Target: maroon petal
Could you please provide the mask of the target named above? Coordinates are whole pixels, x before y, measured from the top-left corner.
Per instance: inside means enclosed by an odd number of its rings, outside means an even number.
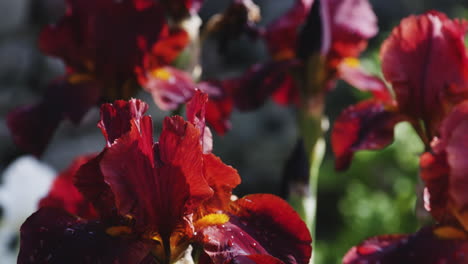
[[[102,93],[107,99],[127,98],[133,95],[137,87],[132,84],[136,81],[135,68],[142,65],[145,54],[150,53],[153,45],[160,39],[168,34],[164,10],[159,2],[146,0],[124,0],[120,1],[100,0],[84,0],[82,1],[67,1],[67,11],[57,24],[46,27],[40,37],[40,47],[45,53],[63,59],[68,67],[78,72],[91,73],[100,82]]]
[[[27,219],[21,228],[20,247],[20,252],[18,258],[18,264],[35,263],[69,263],[73,264],[90,263],[138,263],[146,257],[149,253],[149,246],[135,241],[112,237],[105,233],[105,226],[98,222],[87,221],[70,215],[60,209],[52,208],[42,208]]]
[[[335,120],[331,137],[332,147],[335,157],[335,167],[339,170],[344,170],[349,166],[353,157],[355,151],[362,150],[374,150],[383,148],[393,141],[393,133],[394,127],[398,122],[402,121],[402,116],[380,101],[372,100],[368,100],[349,107],[343,111],[339,117]]]
[[[322,10],[323,21],[325,30],[330,30],[331,40],[329,44],[323,42],[322,51],[327,51],[329,63],[333,65],[335,63],[346,57],[357,57],[367,47],[367,40],[376,35],[378,31],[377,22],[377,18],[373,11],[371,6],[367,0],[334,0],[330,1],[320,1],[323,5]]]
[[[114,141],[130,131],[131,130],[132,120],[139,123],[143,116],[146,112],[148,108],[148,105],[140,100],[133,99],[128,101],[118,100],[111,104],[103,104],[101,107],[101,119],[98,125],[106,139],[107,143],[107,146],[111,146],[114,142]]]
[[[204,174],[205,178],[209,185],[214,191],[213,197],[203,203],[208,210],[214,212],[221,210],[226,210],[228,206],[231,201],[232,191],[235,187],[241,183],[241,179],[236,169],[223,163],[221,159],[217,157],[213,154],[208,154],[204,156]]]
[[[231,129],[230,117],[233,109],[234,104],[233,99],[228,93],[231,89],[228,87],[223,87],[223,82],[217,81],[205,81],[197,84],[198,88],[209,95],[208,101],[206,105],[205,117],[207,122],[218,134],[223,135]]]
[[[267,26],[264,36],[269,51],[272,57],[278,60],[289,59],[294,58],[297,45],[298,31],[305,20],[314,0],[296,0],[294,4],[287,12]]]
[[[422,175],[428,184],[428,190],[431,197],[431,209],[437,204],[435,198],[440,197],[439,193],[446,194],[445,199],[448,202],[445,208],[454,215],[467,231],[468,229],[468,195],[466,191],[468,187],[468,180],[466,176],[468,171],[468,166],[466,160],[467,154],[468,110],[468,102],[465,101],[455,107],[451,113],[445,118],[441,126],[440,133],[441,135],[439,140],[435,140],[432,144],[435,154],[435,161],[430,164],[439,169]],[[446,183],[438,186],[434,185],[434,181]],[[445,201],[439,199],[439,203]]]
[[[464,36],[468,27],[468,23],[457,20],[450,20],[444,14],[433,11],[419,16],[411,16],[402,20],[399,26],[394,29],[389,37],[383,44],[381,49],[382,69],[385,77],[392,85],[395,92],[399,107],[402,112],[416,119],[420,119],[424,121],[430,137],[435,135],[441,120],[448,112],[451,107],[465,98],[467,93],[467,79],[468,65],[467,54],[464,44]]]
[[[42,154],[53,135],[55,130],[63,119],[68,119],[75,123],[79,123],[83,116],[91,107],[97,103],[100,96],[100,92],[96,82],[91,80],[83,79],[73,74],[56,80],[50,84],[43,98],[39,103],[33,105],[18,108],[9,113],[7,122],[16,144],[25,151],[38,156]]]
[[[208,127],[206,127],[205,119],[206,111],[206,105],[208,102],[208,94],[204,93],[199,90],[197,90],[195,94],[192,98],[186,105],[186,110],[187,120],[192,123],[196,127],[197,127],[200,133],[200,142],[203,148],[203,153],[211,153],[213,145],[212,135]]]
[[[116,209],[115,198],[109,186],[104,180],[100,167],[100,163],[104,154],[102,153],[82,165],[76,173],[74,183],[76,187],[85,198],[91,203],[98,213],[101,219],[109,219],[116,216]]]
[[[285,263],[280,260],[274,257],[267,255],[250,255],[246,256],[238,256],[234,258],[230,261],[230,264],[280,264]]]
[[[368,74],[359,64],[359,61],[356,59],[350,58],[345,60],[338,66],[339,77],[361,91],[370,92],[373,94],[373,97],[383,102],[392,103],[393,98],[389,90],[383,80],[376,76]]]
[[[189,214],[198,206],[200,202],[212,195],[212,191],[203,177],[203,168],[202,151],[200,143],[200,133],[193,125],[184,121],[181,117],[166,118],[160,138],[159,144],[153,145],[151,117],[145,116],[139,120],[132,118],[130,131],[120,137],[109,147],[105,150],[100,164],[100,168],[105,181],[110,187],[114,195],[117,208],[121,215],[130,215],[134,217],[138,228],[146,230],[153,230],[160,233],[163,238],[167,240],[177,225],[185,224],[184,217]]]
[[[414,263],[435,264],[443,263],[458,264],[463,264],[468,262],[468,241],[459,239],[449,239],[439,238],[434,232],[434,228],[425,228],[415,234],[407,235],[387,235],[371,238],[365,241],[359,245],[352,248],[345,256],[343,260],[343,264],[358,264],[362,263],[375,264],[393,264],[397,263],[406,264]]]
[[[289,75],[289,71],[293,67],[297,65],[297,61],[293,60],[284,60],[284,61],[265,63],[267,64],[259,64],[252,66],[241,78],[225,81],[225,89],[229,90],[233,96],[235,105],[239,110],[244,111],[254,110],[262,105],[273,93],[279,89],[294,89],[291,87],[292,83]]]
[[[144,89],[152,94],[152,96],[156,104],[163,110],[175,110],[179,105],[184,103],[192,97],[195,92],[196,86],[189,74],[177,69],[168,66],[166,67],[161,67],[146,73],[146,78],[142,84]]]
[[[93,207],[83,196],[74,185],[74,181],[76,173],[81,166],[90,160],[93,156],[84,156],[76,159],[67,170],[61,172],[55,180],[47,196],[42,199],[39,203],[39,207],[51,207],[64,209],[66,211],[71,214],[88,219],[93,219],[98,218]]]
[[[286,263],[300,263],[304,264],[308,263],[312,252],[311,243],[311,238],[308,229],[297,213],[283,200],[273,195],[266,194],[248,195],[232,204],[233,209],[229,222],[223,225],[212,226],[208,226],[201,230],[205,251],[211,258],[215,264],[233,260],[234,258],[245,255],[270,255]]]

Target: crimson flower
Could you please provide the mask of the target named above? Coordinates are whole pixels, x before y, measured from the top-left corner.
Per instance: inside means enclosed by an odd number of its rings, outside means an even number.
[[[466,93],[468,86],[468,59],[464,43],[464,36],[468,27],[468,23],[458,20],[451,20],[441,13],[432,11],[422,15],[405,18],[384,43],[381,50],[382,68],[386,80],[391,84],[395,94],[394,100],[390,97],[375,97],[352,106],[345,110],[335,122],[332,134],[333,149],[336,157],[336,167],[341,170],[348,166],[355,151],[363,149],[380,149],[392,142],[394,125],[401,121],[407,121],[411,123],[426,145],[426,152],[420,157],[421,177],[426,185],[424,194],[425,206],[437,222],[434,226],[424,228],[416,233],[408,235],[386,235],[368,239],[348,252],[343,261],[347,264],[360,263],[449,263],[461,264],[468,262],[468,216],[466,209],[468,205],[465,152],[466,147],[465,140],[468,116],[468,103]]]
[[[55,25],[46,26],[42,31],[39,38],[39,47],[45,54],[63,59],[68,72],[49,86],[42,100],[35,104],[19,108],[9,114],[8,123],[17,145],[24,150],[37,155],[41,154],[61,120],[68,119],[75,123],[79,122],[85,113],[93,106],[99,103],[120,98],[130,98],[138,89],[138,69],[148,65],[154,68],[171,64],[188,43],[188,35],[182,28],[169,28],[165,17],[166,11],[160,2],[149,0],[125,0],[121,1],[105,0],[90,1],[66,0],[67,12]]]
[[[266,28],[257,30],[267,46],[271,59],[266,62],[253,65],[242,76],[220,81],[207,81],[208,84],[221,90],[224,98],[228,98],[232,101],[236,108],[242,111],[252,110],[262,105],[270,96],[278,103],[284,105],[292,104],[299,105],[308,99],[314,91],[302,91],[299,87],[304,86],[302,82],[307,82],[307,86],[313,82],[317,93],[324,93],[332,87],[334,82],[338,78],[342,78],[364,90],[378,91],[386,89],[384,84],[376,78],[369,75],[362,70],[356,58],[365,49],[368,39],[374,36],[377,32],[376,18],[367,0],[352,1],[346,0],[316,0],[296,0],[293,6],[284,14],[269,24]],[[362,81],[363,77],[373,81],[370,83]],[[251,27],[247,27],[248,33],[252,31]]]
[[[21,229],[21,246],[18,263],[171,263],[180,259],[191,245],[200,255],[199,263],[294,263],[307,264],[311,254],[311,238],[305,224],[286,202],[275,196],[267,194],[256,194],[232,201],[232,189],[241,182],[235,169],[226,165],[212,153],[203,118],[207,96],[197,91],[195,98],[188,105],[188,123],[178,116],[166,117],[158,142],[154,143],[151,117],[144,115],[148,105],[138,100],[122,101],[102,105],[100,127],[106,140],[106,147],[99,155],[76,162],[83,164],[73,176],[60,176],[56,181],[74,184],[56,183],[40,209],[26,220]],[[96,215],[82,214],[76,210],[77,206],[69,206],[70,201],[74,204],[89,205],[95,209]],[[69,200],[64,189],[79,193],[83,199]]]
[[[411,123],[423,140],[428,148],[431,140],[434,136],[438,136],[438,130],[443,119],[452,109],[457,104],[468,98],[468,57],[464,44],[464,38],[468,25],[465,21],[448,19],[443,13],[432,11],[419,16],[411,16],[402,20],[400,25],[396,27],[382,45],[380,56],[382,60],[382,70],[385,78],[391,85],[395,94],[395,99],[389,94],[382,96],[376,96],[372,99],[359,103],[344,110],[335,122],[332,134],[332,145],[336,160],[336,169],[344,169],[348,167],[355,151],[366,149],[380,149],[391,143],[393,139],[393,129],[396,123],[404,120]]]

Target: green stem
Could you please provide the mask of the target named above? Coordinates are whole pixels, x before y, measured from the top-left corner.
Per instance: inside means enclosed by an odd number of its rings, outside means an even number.
[[[313,252],[315,252],[316,236],[316,219],[319,170],[323,160],[326,148],[326,144],[323,137],[324,131],[322,124],[324,118],[325,98],[325,85],[327,77],[327,72],[325,68],[325,58],[319,54],[309,56],[306,61],[305,66],[297,79],[298,83],[301,87],[302,97],[301,106],[298,113],[298,120],[299,132],[304,141],[304,145],[309,161],[309,177],[308,186],[304,186],[308,189],[307,195],[302,198],[302,216],[310,230],[313,242]],[[313,253],[310,263],[314,264],[315,255]]]

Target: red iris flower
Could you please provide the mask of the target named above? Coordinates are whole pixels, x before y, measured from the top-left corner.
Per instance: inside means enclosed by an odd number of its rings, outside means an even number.
[[[56,183],[45,201],[55,200],[63,203],[42,203],[43,207],[27,219],[21,229],[21,246],[18,263],[172,263],[180,258],[190,245],[201,254],[199,261],[205,263],[253,262],[258,263],[308,263],[311,253],[311,238],[305,224],[286,202],[275,196],[267,194],[250,195],[235,201],[231,200],[231,190],[241,182],[235,169],[226,165],[210,151],[210,137],[206,136],[203,116],[207,96],[198,92],[188,106],[188,123],[178,116],[166,117],[158,142],[154,143],[151,117],[143,115],[148,106],[139,100],[119,101],[101,106],[101,120],[99,124],[108,144],[100,154],[84,162],[73,177],[74,185]],[[80,203],[91,205],[97,213],[96,217],[81,214],[68,205],[70,201],[57,188],[76,189],[83,197]],[[64,181],[63,175],[56,181]]]
[[[252,66],[243,76],[221,81],[209,81],[210,84],[223,91],[234,103],[239,110],[251,110],[260,106],[271,96],[277,102],[284,105],[291,104],[300,104],[301,100],[306,101],[310,91],[300,91],[296,83],[305,80],[312,81],[317,84],[319,92],[323,93],[333,86],[333,82],[339,77],[347,80],[365,90],[377,90],[386,89],[382,82],[366,74],[359,66],[355,58],[363,51],[367,44],[367,40],[377,33],[376,18],[367,0],[352,1],[344,0],[323,0],[319,1],[305,0],[296,0],[294,5],[283,15],[271,23],[264,29],[259,29],[260,34],[265,42],[271,57],[270,61]],[[364,78],[375,80],[370,88],[367,82],[358,80]],[[315,63],[313,72],[311,63]]]
[[[67,67],[67,74],[51,84],[41,102],[14,110],[8,117],[8,123],[17,144],[26,151],[37,155],[41,154],[61,120],[68,119],[75,123],[79,122],[85,113],[93,106],[101,102],[121,98],[129,98],[138,90],[137,73],[138,69],[148,65],[155,67],[165,66],[172,62],[185,47],[188,41],[188,34],[180,28],[169,28],[165,17],[166,11],[160,2],[149,0],[125,0],[121,1],[107,0],[88,1],[67,0],[67,12],[55,25],[46,26],[41,33],[39,39],[39,47],[45,54],[62,59]]]
[[[421,176],[426,185],[425,194],[425,206],[439,224],[435,226],[427,227],[414,234],[408,235],[386,235],[369,239],[350,250],[344,259],[344,263],[451,263],[460,264],[468,262],[468,216],[466,209],[468,205],[465,152],[468,112],[467,92],[468,86],[468,58],[464,43],[464,38],[468,25],[465,21],[450,20],[443,14],[432,11],[419,16],[411,16],[402,20],[401,24],[393,30],[390,36],[384,43],[381,50],[382,67],[385,78],[391,84],[395,94],[395,101],[389,97],[376,97],[347,108],[335,122],[332,134],[332,143],[338,169],[345,169],[349,164],[355,151],[363,149],[380,149],[392,142],[394,125],[403,120],[411,123],[426,145],[426,152],[420,158]]]
[[[468,22],[459,20],[451,20],[441,13],[433,11],[419,16],[411,16],[402,20],[401,24],[393,30],[390,36],[382,45],[380,56],[382,60],[382,68],[385,78],[391,85],[396,96],[394,101],[388,91],[386,96],[379,96],[350,107],[343,112],[335,122],[332,134],[332,145],[336,160],[336,169],[344,169],[349,166],[354,152],[363,149],[380,149],[391,143],[393,139],[393,129],[396,123],[405,120],[411,123],[429,149],[430,140],[437,135],[442,119],[452,110],[453,106],[468,98],[468,57],[464,44],[464,37],[468,27]]]

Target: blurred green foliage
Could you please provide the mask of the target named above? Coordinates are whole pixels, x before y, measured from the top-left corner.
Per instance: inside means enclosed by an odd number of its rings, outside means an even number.
[[[335,172],[332,159],[327,159],[321,169],[321,175],[319,183],[318,218],[318,243],[315,249],[316,263],[341,263],[342,256],[353,246],[369,237],[382,234],[399,233],[407,233],[416,231],[420,225],[415,213],[417,196],[418,174],[418,156],[423,152],[423,145],[411,126],[407,123],[399,123],[395,130],[395,142],[382,151],[362,151],[356,154],[351,167],[348,171],[341,173]],[[339,193],[339,199],[336,204],[336,208],[322,208],[326,204],[331,205],[328,201],[323,200],[332,193]],[[322,218],[320,214],[328,210],[335,210],[338,214],[334,226],[323,222],[330,221],[329,216]],[[324,231],[323,227],[328,227]]]

